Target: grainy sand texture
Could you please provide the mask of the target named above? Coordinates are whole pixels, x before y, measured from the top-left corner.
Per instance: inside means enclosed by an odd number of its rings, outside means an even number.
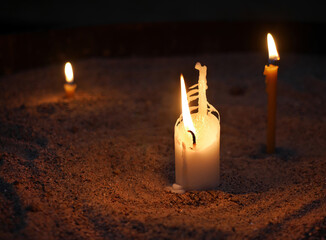
[[[277,145],[276,154],[265,154],[267,96],[263,73],[266,57],[255,54],[236,54],[230,54],[161,58],[89,59],[72,62],[75,71],[76,93],[74,99],[65,99],[63,90],[64,78],[63,71],[64,63],[0,77],[0,239],[7,239],[326,239],[326,58],[318,56],[288,55],[281,56],[278,84],[277,135]],[[216,190],[187,192],[183,194],[170,193],[164,189],[174,182],[174,125],[181,111],[179,74],[183,72],[188,87],[198,81],[198,71],[193,68],[198,60],[208,67],[208,101],[219,110],[221,117],[221,183]]]

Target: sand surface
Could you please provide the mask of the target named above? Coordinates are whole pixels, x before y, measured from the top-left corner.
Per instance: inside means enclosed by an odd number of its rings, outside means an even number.
[[[77,86],[76,98],[70,100],[63,97],[63,65],[55,65],[0,77],[0,239],[326,239],[326,57],[284,55],[280,66],[278,91],[277,152],[271,155],[265,154],[266,96],[263,72],[265,56],[254,54],[226,54],[211,56],[158,58],[92,59],[73,62]],[[174,153],[173,138],[174,124],[181,111],[180,98],[179,73],[184,73],[187,86],[194,84],[198,78],[198,72],[193,68],[197,60],[208,66],[208,101],[219,110],[221,117],[221,182],[218,189],[210,191],[193,191],[181,195],[168,192],[164,188],[174,182]]]

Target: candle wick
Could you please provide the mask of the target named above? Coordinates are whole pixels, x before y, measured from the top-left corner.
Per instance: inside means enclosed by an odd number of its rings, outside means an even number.
[[[278,67],[279,60],[277,59],[270,59],[269,57],[268,61],[268,65],[277,65]]]
[[[190,132],[192,136],[193,140],[193,148],[197,147],[196,146],[196,137],[194,133],[190,130],[187,131]]]

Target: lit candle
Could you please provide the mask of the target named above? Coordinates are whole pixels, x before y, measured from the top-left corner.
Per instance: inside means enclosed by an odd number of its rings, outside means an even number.
[[[267,118],[267,147],[266,149],[267,153],[273,153],[275,150],[275,139],[276,117],[276,104],[277,82],[278,67],[275,62],[280,59],[278,54],[274,40],[271,34],[268,32],[267,39],[269,55],[269,64],[265,65],[264,74],[266,77],[266,90],[268,95]]]
[[[65,82],[64,87],[66,94],[67,97],[73,97],[74,95],[75,90],[77,86],[74,82],[74,78],[72,66],[70,62],[68,62],[65,64],[65,68],[66,84]]]
[[[176,184],[173,184],[172,189],[173,192],[183,193],[186,190],[199,190],[212,189],[217,187],[219,183],[220,157],[220,119],[218,111],[212,105],[207,102],[206,96],[207,82],[206,77],[207,67],[197,63],[195,67],[199,72],[199,79],[198,83],[190,87],[190,90],[187,94],[183,76],[180,77],[181,85],[182,113],[176,122],[174,135],[175,141],[175,170]],[[193,106],[189,108],[188,103],[198,100],[198,106]]]

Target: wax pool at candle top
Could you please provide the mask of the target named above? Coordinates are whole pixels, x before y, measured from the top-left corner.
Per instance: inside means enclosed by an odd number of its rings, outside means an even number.
[[[210,146],[216,141],[216,137],[219,133],[220,125],[219,121],[214,114],[209,114],[203,117],[201,114],[195,113],[196,114],[191,114],[192,120],[194,124],[196,131],[196,150],[202,150]],[[179,122],[181,123],[177,127],[176,125],[175,133],[178,137],[178,141],[183,142],[188,147],[192,147],[193,143],[193,139],[191,134],[185,129],[183,122]]]

